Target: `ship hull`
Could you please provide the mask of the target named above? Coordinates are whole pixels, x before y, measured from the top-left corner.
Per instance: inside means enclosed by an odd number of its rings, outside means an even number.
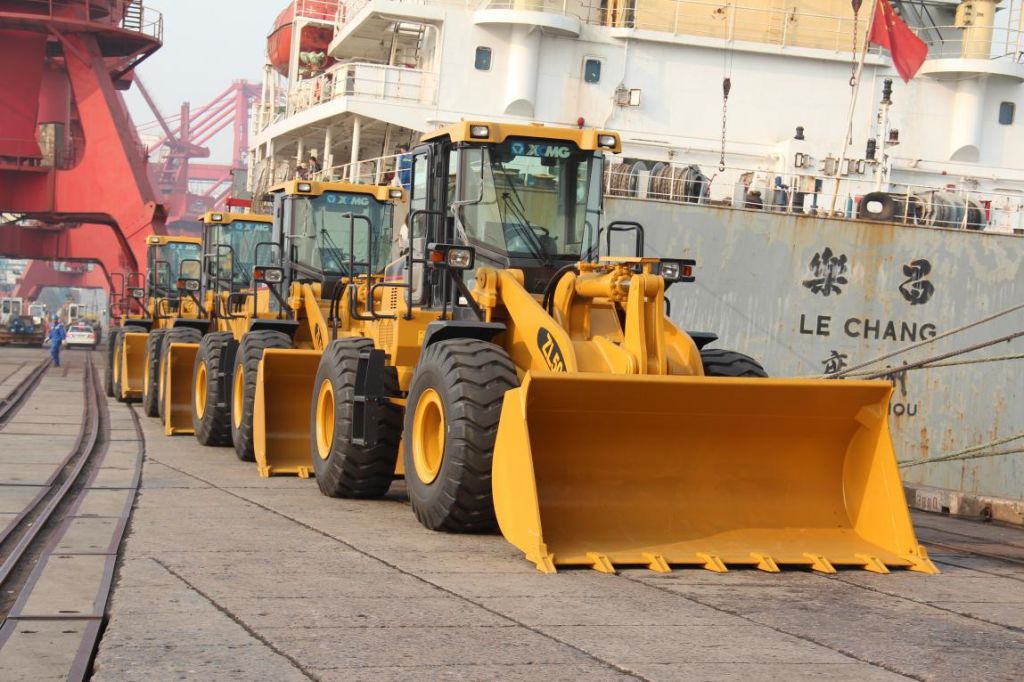
[[[717,346],[737,349],[760,359],[772,376],[809,376],[835,372],[944,333],[1024,301],[1023,242],[1020,236],[925,228],[643,200],[607,198],[608,220],[635,220],[646,226],[646,251],[653,256],[697,258],[699,266],[696,283],[675,285],[669,292],[672,320],[686,330],[718,333]],[[1023,384],[1019,360],[957,365],[921,370],[899,370],[902,364],[970,346],[1024,329],[1024,311],[1018,311],[875,365],[871,369],[893,368],[894,394],[889,410],[894,441],[900,461],[933,459],[1024,433]],[[1024,453],[906,465],[901,471],[905,484],[972,496],[1020,500],[1024,489]],[[949,359],[953,361],[1019,354],[1024,350],[1024,338]],[[1021,449],[1021,440],[981,450],[987,452]]]

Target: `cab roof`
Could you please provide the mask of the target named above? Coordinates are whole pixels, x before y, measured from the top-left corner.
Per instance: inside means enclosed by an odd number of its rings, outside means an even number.
[[[203,224],[228,224],[238,221],[268,223],[272,223],[274,219],[270,215],[251,213],[237,213],[217,211],[206,212],[202,219]]]
[[[404,202],[406,198],[405,191],[399,187],[368,184],[361,184],[337,181],[327,182],[296,180],[290,180],[271,187],[270,192],[276,194],[311,196],[319,196],[327,192],[351,193],[369,195],[381,202]]]
[[[424,134],[420,141],[425,142],[444,137],[450,138],[452,142],[487,143],[502,143],[508,138],[528,138],[569,141],[574,143],[582,150],[592,151],[601,150],[617,153],[621,152],[621,141],[618,133],[605,130],[576,128],[561,126],[549,126],[538,123],[521,124],[513,123],[498,123],[483,121],[461,121]],[[599,145],[599,137],[609,136],[614,138],[614,145]],[[472,135],[472,129],[478,127],[487,127],[487,135]]]
[[[172,243],[192,244],[201,245],[203,240],[199,237],[178,236],[160,235],[152,235],[146,238],[147,245],[154,246],[161,246]]]

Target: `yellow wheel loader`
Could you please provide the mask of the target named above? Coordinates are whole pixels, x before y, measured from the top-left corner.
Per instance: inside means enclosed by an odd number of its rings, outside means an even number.
[[[183,282],[184,288],[192,290],[194,299],[201,307],[202,313],[198,319],[175,319],[155,350],[158,358],[154,374],[159,380],[155,390],[157,409],[168,435],[195,434],[201,444],[211,446],[231,446],[230,407],[231,373],[239,339],[253,320],[267,311],[267,295],[253,295],[251,276],[256,257],[262,252],[268,260],[272,244],[272,216],[246,213],[209,212],[203,217],[202,250],[203,267],[198,279]]]
[[[890,567],[936,572],[913,532],[885,419],[892,386],[881,381],[823,381],[767,378],[757,361],[733,351],[706,348],[716,337],[679,329],[666,315],[665,288],[693,281],[693,260],[644,258],[643,227],[635,223],[600,224],[602,156],[620,149],[615,133],[534,126],[465,122],[431,133],[413,152],[410,233],[402,279],[354,284],[349,313],[362,319],[353,336],[332,340],[320,359],[308,406],[310,460],[322,493],[344,497],[374,497],[387,490],[400,450],[408,493],[416,517],[430,529],[472,533],[497,527],[540,571],[553,572],[557,566],[588,566],[607,573],[628,564],[669,572],[671,565],[696,565],[718,572],[739,564],[777,572],[780,566],[802,566],[829,573],[844,565],[886,573]],[[291,421],[266,422],[267,441],[302,432],[297,413]],[[286,401],[297,412],[296,395],[266,390],[264,400]],[[295,351],[266,351],[264,365]],[[624,241],[633,240],[629,255],[616,256]]]
[[[305,395],[323,349],[333,339],[353,333],[346,295],[351,280],[381,282],[392,244],[392,224],[396,207],[402,207],[405,194],[401,188],[336,182],[331,183],[292,181],[271,189],[274,203],[274,233],[280,256],[277,267],[255,266],[254,281],[267,293],[278,314],[252,321],[241,340],[235,355],[231,396],[232,438],[238,458],[256,462],[260,475],[291,474],[308,477],[310,470],[308,451],[293,446],[307,443]],[[291,351],[280,363],[261,363],[265,356],[283,350]],[[302,416],[302,428],[295,433],[277,427],[295,422],[296,408]],[[298,394],[300,409],[284,397]],[[272,396],[272,409],[264,408]]]
[[[127,297],[134,306],[134,312],[122,318],[122,326],[110,334],[112,385],[114,397],[123,402],[142,399],[144,412],[151,417],[155,415],[156,403],[151,400],[155,361],[151,352],[154,340],[178,318],[198,319],[201,311],[195,300],[179,290],[177,282],[197,278],[200,266],[200,239],[189,237],[153,236],[147,238],[147,269],[144,280],[137,274],[130,276]]]

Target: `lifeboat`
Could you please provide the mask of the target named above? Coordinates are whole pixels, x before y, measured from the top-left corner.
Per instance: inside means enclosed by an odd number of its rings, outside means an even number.
[[[293,21],[296,16],[327,23],[329,25],[307,25],[302,29],[300,52],[322,53],[326,56],[330,42],[333,36],[333,26],[338,6],[338,0],[296,0],[288,4],[277,17],[268,38],[268,54],[269,60],[275,70],[282,75],[287,75],[292,46],[293,32]],[[319,67],[320,71],[326,68],[334,61],[327,57]]]

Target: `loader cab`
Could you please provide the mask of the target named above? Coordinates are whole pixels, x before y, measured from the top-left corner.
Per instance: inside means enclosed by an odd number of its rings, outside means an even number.
[[[413,150],[412,187],[410,201],[411,240],[415,252],[430,243],[465,243],[475,248],[476,266],[522,269],[529,292],[541,293],[555,272],[567,265],[595,258],[597,253],[602,205],[602,180],[604,153],[620,151],[619,136],[610,132],[541,126],[462,122],[425,135],[423,144]],[[467,284],[471,287],[473,274],[466,273]]]
[[[273,189],[274,201],[274,231],[272,240],[280,249],[285,290],[290,282],[319,282],[328,286],[350,276],[382,273],[390,258],[395,202],[405,199],[401,188],[340,182],[317,182],[291,181]]]
[[[180,295],[176,283],[181,276],[190,279],[200,279],[201,240],[197,238],[150,236],[147,241],[147,267],[146,286],[149,298],[164,299],[171,301],[179,301]]]
[[[261,249],[260,261],[257,261],[257,247],[261,244],[267,244],[272,241],[273,219],[270,215],[215,212],[208,212],[203,219],[203,254],[202,291],[212,290],[218,293],[225,291],[233,293],[247,289],[250,283],[253,267],[258,264],[270,264],[271,252],[265,247]]]

